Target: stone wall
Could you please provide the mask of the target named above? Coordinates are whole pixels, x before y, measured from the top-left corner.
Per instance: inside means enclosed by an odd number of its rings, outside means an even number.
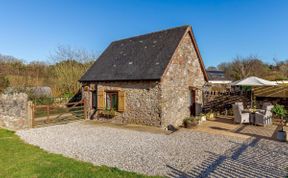
[[[104,88],[104,90],[111,91],[124,90],[126,94],[126,110],[123,112],[118,112],[117,116],[112,119],[119,120],[123,123],[129,123],[149,125],[165,127],[170,124],[177,126],[181,125],[184,118],[190,116],[191,96],[191,90],[196,91],[196,114],[200,114],[202,110],[203,100],[203,95],[202,90],[205,83],[206,83],[204,75],[201,69],[200,62],[189,34],[187,33],[185,37],[183,38],[174,55],[167,69],[160,82],[152,81],[135,81],[101,82],[95,83],[96,88]],[[89,98],[87,102],[92,106],[92,96],[91,92],[84,92],[83,96]],[[90,107],[90,116],[94,117],[98,117],[98,111]]]
[[[162,79],[161,84],[162,97],[161,99],[162,121],[163,122],[162,127],[166,127],[169,123],[175,126],[178,126],[182,124],[184,118],[190,116],[191,94],[191,88],[194,87],[196,94],[196,114],[199,114],[201,111],[201,107],[203,103],[202,88],[205,83],[204,75],[201,69],[200,63],[191,39],[188,32],[178,47],[173,57],[170,65]]]
[[[160,97],[160,93],[161,95],[159,83],[155,81],[128,81],[126,82],[102,82],[96,83],[97,88],[102,88],[106,91],[116,91],[120,90],[125,91],[126,95],[126,108],[124,112],[118,112],[117,115],[112,119],[121,121],[123,123],[128,123],[148,125],[157,126],[161,126],[161,122]],[[91,99],[92,99],[91,94],[85,95],[90,97],[89,103],[92,103]],[[94,113],[94,117],[98,115],[96,114],[93,110],[89,113]]]
[[[27,94],[21,93],[19,94],[4,94],[0,95],[0,127],[9,128],[7,129],[15,130],[27,128],[29,128],[30,124],[29,114],[28,103],[28,98]]]

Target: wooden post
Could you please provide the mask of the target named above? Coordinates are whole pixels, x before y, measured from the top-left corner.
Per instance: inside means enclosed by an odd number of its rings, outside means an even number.
[[[86,106],[87,108],[86,104],[86,100],[84,97],[83,101],[83,105],[84,115],[84,119],[87,120],[88,118],[87,114],[87,110]]]
[[[47,121],[49,124],[50,120],[49,122],[49,118],[50,110],[49,112],[50,107],[49,109],[49,103],[46,108],[47,110]]]
[[[34,120],[34,111],[33,106],[34,108],[33,103],[32,101],[28,101],[28,115],[29,127],[32,128],[33,128],[34,122],[33,124]]]

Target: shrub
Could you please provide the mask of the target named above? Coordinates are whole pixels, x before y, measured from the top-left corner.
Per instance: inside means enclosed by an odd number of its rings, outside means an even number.
[[[113,109],[109,110],[106,110],[99,112],[99,115],[102,117],[112,118],[116,116],[116,111]]]
[[[54,98],[46,96],[42,96],[40,97],[30,98],[33,102],[34,104],[39,105],[50,105],[54,103]]]
[[[281,120],[280,127],[281,125],[281,129],[283,132],[284,121],[285,123],[284,118],[287,114],[287,109],[286,111],[285,106],[276,104],[272,109],[272,111],[271,109],[272,113],[276,115],[276,117],[280,118]]]
[[[2,93],[8,86],[9,88],[10,83],[8,79],[9,78],[4,77],[0,77],[0,93]]]
[[[284,106],[285,105],[280,105],[276,104],[272,109],[271,111],[278,117],[281,118],[286,116],[287,114],[287,112]]]
[[[201,117],[187,117],[183,120],[183,124],[185,128],[190,128],[190,127],[198,125],[200,120],[201,120]]]

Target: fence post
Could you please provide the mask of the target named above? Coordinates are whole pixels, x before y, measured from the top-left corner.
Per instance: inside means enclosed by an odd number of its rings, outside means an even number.
[[[86,100],[84,97],[83,102],[84,115],[84,119],[87,120],[88,119],[87,106]]]
[[[33,102],[32,101],[28,101],[28,117],[29,127],[32,128],[33,128],[34,122],[34,109]]]
[[[49,103],[46,108],[47,112],[47,122],[49,123],[50,122],[49,120],[50,116],[49,118],[50,111],[48,110],[50,110],[49,105],[50,107]]]

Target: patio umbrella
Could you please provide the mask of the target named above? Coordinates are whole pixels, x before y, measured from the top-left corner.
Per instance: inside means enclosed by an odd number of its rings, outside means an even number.
[[[248,86],[252,87],[251,98],[251,108],[253,105],[253,99],[252,94],[254,85],[255,86],[275,86],[277,85],[276,82],[274,82],[260,78],[253,76],[240,80],[236,81],[230,84],[233,86]]]

